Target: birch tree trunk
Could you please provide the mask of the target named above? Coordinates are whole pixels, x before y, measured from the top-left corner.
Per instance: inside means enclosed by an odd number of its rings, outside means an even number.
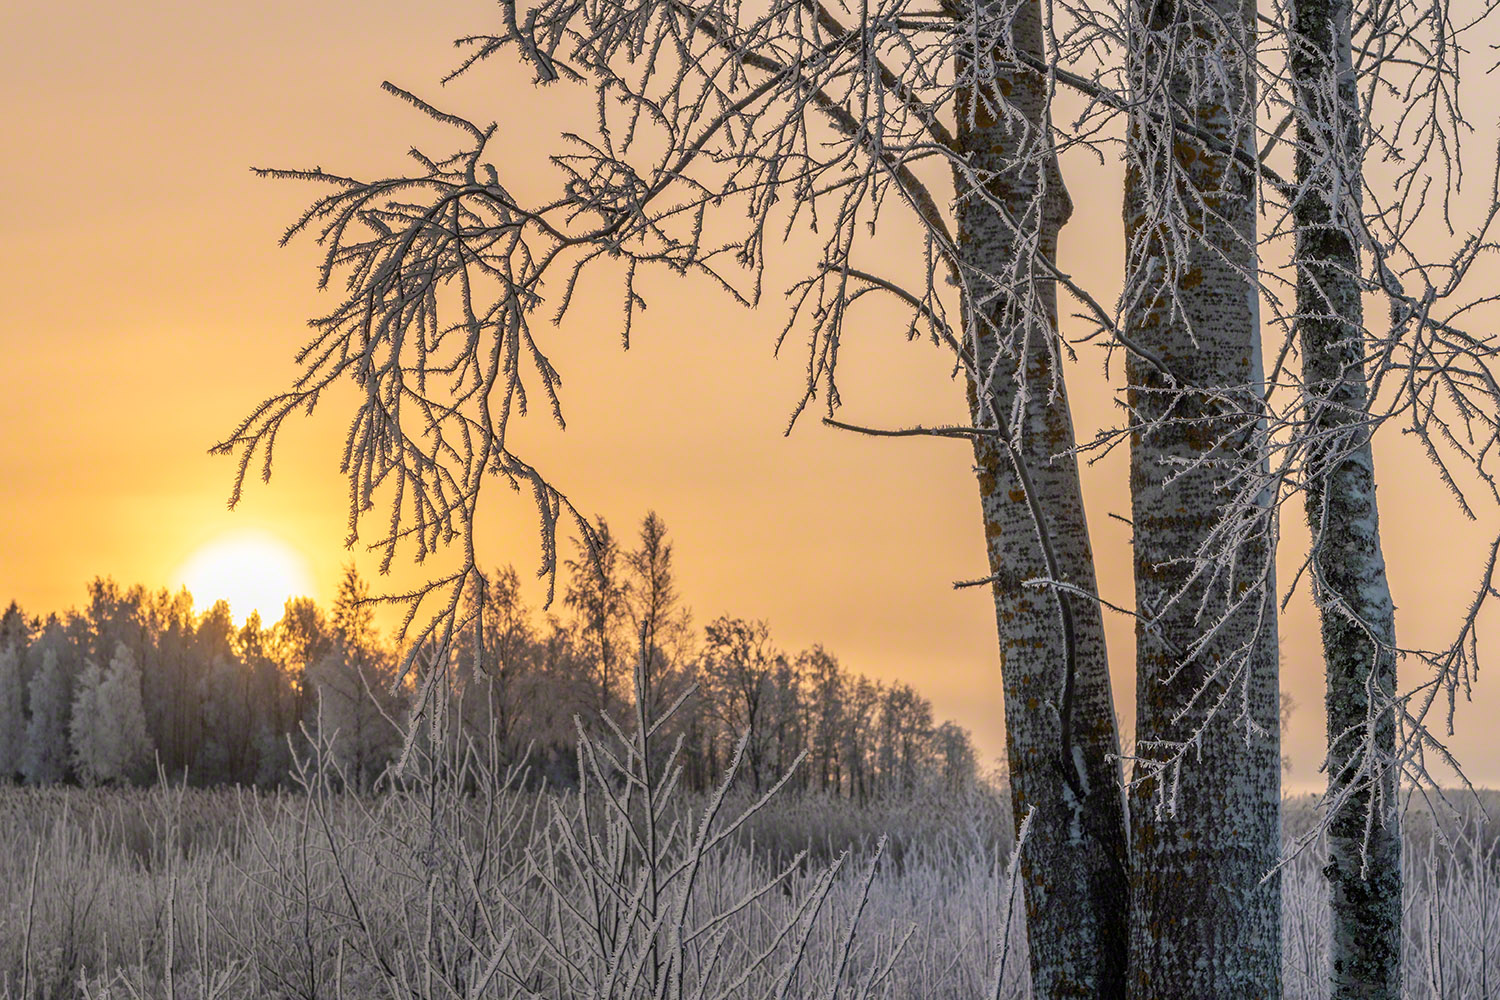
[[[1125,329],[1136,348],[1127,358],[1136,599],[1144,617],[1137,629],[1137,748],[1131,795],[1132,850],[1129,995],[1140,1000],[1266,1000],[1281,996],[1280,882],[1261,879],[1275,867],[1280,848],[1279,686],[1270,496],[1242,490],[1265,466],[1258,416],[1264,391],[1256,281],[1253,0],[1134,0],[1128,65],[1132,107],[1127,136]]]
[[[1124,997],[1128,915],[1125,824],[1118,742],[1100,607],[1095,601],[1025,581],[1057,579],[1095,595],[1096,583],[1076,459],[1069,453],[1075,438],[1057,359],[1057,290],[1046,265],[1055,260],[1058,232],[1072,211],[1052,146],[1044,79],[996,50],[971,71],[979,91],[960,94],[956,141],[972,173],[954,171],[965,312],[974,372],[988,383],[967,385],[973,425],[987,434],[975,437],[975,458],[1000,641],[1011,789],[1016,828],[1034,811],[1021,856],[1034,995],[1040,998]],[[1024,0],[1017,9],[997,0],[982,15],[1011,13],[1014,47],[1041,64],[1044,54],[1038,2]]]
[[[1291,62],[1298,118],[1296,230],[1297,322],[1308,402],[1310,450],[1306,505],[1311,528],[1314,595],[1320,610],[1327,676],[1328,798],[1336,810],[1330,819],[1327,876],[1332,907],[1330,993],[1333,1000],[1397,1000],[1401,994],[1402,864],[1395,770],[1387,766],[1395,751],[1394,611],[1381,548],[1368,415],[1359,255],[1354,235],[1362,167],[1359,105],[1351,49],[1350,0],[1295,0],[1292,11]]]

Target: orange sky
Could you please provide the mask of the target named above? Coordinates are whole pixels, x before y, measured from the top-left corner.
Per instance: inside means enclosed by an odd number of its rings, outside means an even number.
[[[455,58],[449,39],[496,26],[490,0],[458,0],[422,10],[389,0],[309,5],[278,0],[253,5],[183,3],[28,5],[12,12],[0,43],[7,154],[0,163],[0,508],[0,596],[38,612],[79,604],[94,574],[160,587],[199,546],[240,529],[271,531],[306,556],[326,602],[340,570],[346,506],[336,463],[345,423],[336,397],[284,436],[272,486],[253,484],[237,512],[224,510],[233,465],[205,453],[256,401],[288,380],[307,319],[332,300],[315,292],[311,242],[278,251],[274,242],[314,192],[294,184],[255,180],[249,165],[310,166],[367,174],[393,167],[413,139],[441,148],[442,133],[377,89],[384,78],[431,97]],[[569,432],[529,431],[551,474],[583,509],[603,514],[628,535],[647,507],[660,511],[676,538],[682,589],[700,622],[721,613],[765,618],[788,651],[821,641],[854,670],[916,682],[943,715],[971,727],[988,759],[1001,752],[1000,691],[993,617],[986,593],[952,591],[951,581],[986,573],[967,443],[857,439],[806,421],[789,439],[780,435],[804,377],[796,340],[780,362],[770,348],[784,318],[778,295],[750,314],[700,283],[657,278],[646,286],[651,302],[628,354],[617,347],[617,287],[606,285],[550,343],[564,383]],[[1466,526],[1411,449],[1379,448],[1380,497],[1402,641],[1437,641],[1463,608],[1491,525]],[[935,350],[873,324],[868,341],[846,340],[842,374],[846,419],[880,424],[963,421],[963,395]],[[545,183],[539,160],[559,122],[587,123],[591,113],[563,91],[537,92],[523,73],[496,66],[448,88],[443,100],[480,121],[498,116],[513,159],[507,184]],[[1065,164],[1077,212],[1062,237],[1063,269],[1089,276],[1105,302],[1116,285],[1121,246],[1118,169]],[[1299,597],[1283,618],[1283,683],[1300,706],[1291,723],[1292,788],[1319,786],[1322,681],[1311,606]],[[1105,515],[1125,511],[1124,452],[1084,472],[1105,597],[1130,603],[1124,526]],[[1460,711],[1456,746],[1476,781],[1500,785],[1500,740],[1485,722],[1500,710],[1500,686],[1481,674],[1475,705]],[[489,562],[533,570],[537,556],[528,502],[506,502],[483,533]],[[1091,348],[1069,380],[1081,432],[1111,418],[1111,394]],[[1108,620],[1122,727],[1132,728],[1131,628],[1119,617]],[[1298,506],[1285,526],[1283,565],[1290,568],[1305,537]],[[770,288],[796,275],[772,266]]]

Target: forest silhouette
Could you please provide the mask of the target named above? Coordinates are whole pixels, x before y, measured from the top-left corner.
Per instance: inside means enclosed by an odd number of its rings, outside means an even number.
[[[791,785],[860,800],[927,787],[964,788],[976,781],[977,759],[967,730],[934,719],[931,703],[907,683],[883,684],[846,668],[821,645],[791,655],[777,648],[764,621],[723,616],[699,628],[677,593],[665,525],[652,513],[643,520],[638,546],[621,547],[602,520],[596,526],[603,558],[568,560],[565,596],[548,612],[526,606],[513,567],[485,575],[484,592],[465,595],[466,623],[443,672],[449,698],[468,735],[495,735],[501,767],[522,766],[533,784],[567,788],[578,783],[577,727],[598,731],[606,714],[620,721],[632,707],[632,675],[643,661],[655,710],[685,697],[671,724],[683,741],[684,781],[696,791],[718,782],[741,736],[746,735],[746,774],[757,789],[787,772],[805,747],[808,756]],[[322,736],[329,739],[349,783],[363,793],[377,789],[398,757],[419,695],[414,676],[400,676],[403,649],[377,632],[368,586],[351,562],[330,608],[309,597],[291,598],[274,624],[253,612],[238,626],[222,599],[199,611],[190,591],[125,587],[107,577],[91,581],[83,608],[30,616],[13,601],[0,619],[0,768],[7,782],[149,783],[160,773],[200,786],[233,784],[273,788],[291,784],[294,760]],[[108,750],[93,746],[116,731]]]

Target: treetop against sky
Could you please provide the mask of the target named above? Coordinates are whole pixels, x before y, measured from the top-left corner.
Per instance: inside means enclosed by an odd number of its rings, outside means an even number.
[[[501,61],[440,87],[456,60],[448,39],[490,28],[494,6],[475,0],[424,10],[418,31],[408,7],[391,2],[218,9],[186,4],[25,9],[0,44],[13,155],[0,168],[8,198],[0,286],[9,307],[0,340],[0,516],[12,527],[0,549],[0,582],[30,610],[69,606],[94,574],[175,587],[196,553],[228,537],[259,533],[304,561],[315,596],[331,597],[345,552],[346,486],[334,467],[347,427],[327,413],[289,429],[270,488],[252,484],[235,513],[224,511],[232,463],[204,454],[265,391],[285,381],[308,318],[331,307],[311,282],[318,249],[308,241],[278,252],[274,242],[316,193],[299,185],[255,180],[251,164],[370,172],[397,167],[414,136],[444,150],[450,137],[378,88],[384,78],[482,122],[498,117],[508,164],[506,183],[547,191],[556,132],[593,121],[586,94],[533,87],[526,69]],[[618,350],[619,301],[584,299],[547,347],[565,378],[566,435],[539,413],[517,431],[582,509],[627,525],[648,507],[661,511],[679,541],[682,585],[700,618],[746,612],[766,617],[789,647],[824,642],[879,678],[910,678],[932,696],[936,712],[973,729],[985,758],[1001,752],[999,676],[989,595],[949,585],[986,573],[965,441],[863,441],[808,422],[781,436],[805,378],[797,350],[778,362],[770,348],[786,317],[777,294],[750,313],[705,281],[645,280],[649,309],[638,317],[629,353]],[[1440,639],[1461,614],[1484,554],[1485,528],[1465,522],[1409,443],[1388,437],[1377,445],[1385,542],[1403,643]],[[945,355],[920,342],[899,346],[874,321],[868,341],[846,340],[840,379],[850,418],[877,414],[885,425],[963,423],[966,403]],[[1060,262],[1107,301],[1121,268],[1120,163],[1065,155],[1062,168],[1076,207],[1061,235]],[[1316,619],[1304,596],[1282,616],[1283,685],[1302,708],[1290,724],[1291,788],[1320,786],[1322,681]],[[1130,603],[1127,528],[1108,514],[1128,512],[1123,451],[1081,471],[1105,598]],[[495,503],[480,530],[487,563],[534,567],[539,559],[525,498]],[[1455,748],[1479,783],[1500,783],[1500,744],[1476,722],[1500,709],[1500,694],[1481,677],[1473,706],[1460,708]],[[1080,440],[1116,420],[1113,383],[1101,375],[1102,354],[1085,346],[1069,376]],[[1106,621],[1117,690],[1131,691],[1131,623],[1112,615]],[[1283,567],[1306,541],[1301,517],[1284,517]],[[1493,103],[1495,80],[1475,75],[1466,100],[1477,110]],[[784,288],[798,265],[772,261],[765,287]],[[388,585],[402,588],[423,578],[398,559]],[[893,247],[912,234],[889,228]]]

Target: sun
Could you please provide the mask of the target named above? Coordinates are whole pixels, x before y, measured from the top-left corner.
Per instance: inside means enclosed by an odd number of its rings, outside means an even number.
[[[228,601],[234,621],[242,624],[252,611],[257,611],[267,625],[280,619],[287,598],[311,593],[310,574],[305,559],[293,548],[275,535],[262,532],[245,532],[217,539],[199,548],[177,571],[175,579],[190,590],[197,606],[203,610],[219,599]]]

